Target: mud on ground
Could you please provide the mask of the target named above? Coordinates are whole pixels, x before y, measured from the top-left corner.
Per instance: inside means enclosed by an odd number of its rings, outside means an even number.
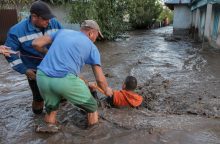
[[[124,78],[128,75],[134,75],[138,80],[139,85],[137,92],[145,97],[145,102],[140,109],[133,109],[129,108],[117,109],[113,108],[109,109],[99,107],[99,113],[100,121],[98,125],[90,128],[86,128],[86,113],[68,103],[64,106],[60,106],[58,114],[58,120],[62,126],[62,130],[54,134],[43,134],[35,133],[34,129],[36,124],[43,120],[44,114],[38,116],[33,114],[31,110],[32,97],[25,77],[13,71],[3,57],[0,57],[0,139],[0,143],[5,144],[9,143],[13,144],[26,143],[30,144],[55,143],[63,144],[74,143],[92,143],[96,144],[103,143],[113,143],[117,144],[126,143],[131,144],[135,143],[142,144],[174,144],[178,143],[183,144],[219,144],[220,140],[220,122],[219,118],[220,114],[220,68],[219,63],[220,59],[220,55],[219,51],[208,47],[202,47],[202,45],[186,37],[180,37],[176,38],[170,37],[172,30],[172,26],[159,29],[146,31],[138,31],[130,32],[127,39],[114,42],[97,43],[102,57],[102,66],[107,77],[108,82],[113,89],[120,89]],[[83,76],[93,82],[94,78],[90,68],[86,67],[83,71]],[[100,94],[99,98],[105,97]]]

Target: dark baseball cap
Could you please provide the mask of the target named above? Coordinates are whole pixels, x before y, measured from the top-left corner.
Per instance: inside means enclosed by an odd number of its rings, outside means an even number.
[[[33,13],[37,15],[38,16],[43,17],[41,18],[48,20],[46,19],[50,19],[56,16],[51,12],[51,11],[50,7],[44,2],[39,0],[34,2],[33,3],[31,6],[30,11],[31,15]]]

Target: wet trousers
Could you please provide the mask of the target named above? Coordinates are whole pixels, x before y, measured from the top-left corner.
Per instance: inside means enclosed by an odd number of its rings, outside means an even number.
[[[92,96],[89,89],[83,80],[82,80],[78,77],[72,74],[67,74],[65,77],[61,78],[49,77],[42,72],[43,71],[38,70],[37,73],[37,84],[39,88],[39,90],[45,102],[46,112],[49,113],[58,109],[60,102],[60,101],[62,97],[66,99],[73,104],[83,109],[89,113],[94,113],[97,109],[97,102]]]
[[[33,100],[39,102],[43,101],[43,99],[39,91],[39,88],[38,88],[36,80],[29,80],[28,78],[28,82],[32,92],[33,98]]]

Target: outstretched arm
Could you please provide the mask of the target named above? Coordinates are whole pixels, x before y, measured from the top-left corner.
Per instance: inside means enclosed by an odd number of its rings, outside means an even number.
[[[113,94],[113,90],[109,87],[108,88],[108,84],[102,70],[101,66],[97,65],[93,65],[92,67],[94,75],[95,75],[96,80],[98,87],[99,87],[104,91],[105,95],[110,96],[114,95]]]
[[[52,42],[52,38],[50,36],[46,35],[47,36],[43,36],[32,41],[32,44],[33,48],[41,53],[46,54],[48,50],[46,47],[46,45],[53,43]]]
[[[2,45],[0,45],[0,54],[2,54],[8,57],[10,57],[10,55],[13,51],[12,50],[11,51],[9,47]],[[14,52],[13,54],[15,54]]]

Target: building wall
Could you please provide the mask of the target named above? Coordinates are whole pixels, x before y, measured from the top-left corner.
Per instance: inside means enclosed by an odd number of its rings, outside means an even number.
[[[192,17],[190,8],[185,5],[175,5],[174,8],[174,12],[173,29],[173,33],[177,35],[184,35],[189,33],[189,29],[191,28],[192,18],[190,17]]]
[[[200,18],[200,9],[196,9],[196,13],[195,22],[195,28],[197,28],[198,30]]]
[[[212,14],[212,4],[208,4],[207,6],[206,15],[205,29],[205,33],[204,34],[207,40],[210,41],[211,39],[210,35],[212,34],[210,33],[212,28],[211,22],[213,21]]]
[[[211,33],[210,31],[211,37],[211,41],[212,45],[214,42],[214,46],[218,47],[219,49],[220,47],[220,5],[216,5],[218,4],[214,5],[213,4],[212,15],[213,20],[211,27],[212,25],[211,29]]]
[[[213,25],[211,33],[212,37],[212,39],[215,39],[216,41],[219,31],[219,22],[220,12],[220,8],[218,7],[213,6],[213,12],[212,10],[213,14],[213,23],[212,27]]]
[[[208,41],[211,46],[216,48],[220,48],[220,5],[218,4],[214,4],[208,3],[208,4],[198,8],[192,11],[192,26],[196,29],[198,29],[198,31],[195,30],[197,36],[196,37],[202,42]],[[195,39],[195,36],[194,37]]]
[[[202,41],[204,39],[205,29],[206,14],[206,7],[200,9],[200,14],[198,24],[199,36]]]
[[[190,8],[184,5],[175,5],[174,8],[174,20],[173,27],[179,29],[189,29],[191,26],[191,12]]]
[[[192,12],[192,26],[195,27],[196,25],[196,12],[198,11],[195,10],[193,11]]]
[[[192,6],[192,10],[191,12],[191,8],[187,7],[187,5],[179,4],[173,4],[174,6],[174,12],[173,33],[176,34],[185,34],[188,32],[192,35],[193,38],[197,40],[201,40],[203,42],[208,41],[210,45],[216,48],[220,48],[220,2],[212,3],[207,2],[202,5],[195,7]],[[191,30],[189,31],[186,30],[189,29]]]

